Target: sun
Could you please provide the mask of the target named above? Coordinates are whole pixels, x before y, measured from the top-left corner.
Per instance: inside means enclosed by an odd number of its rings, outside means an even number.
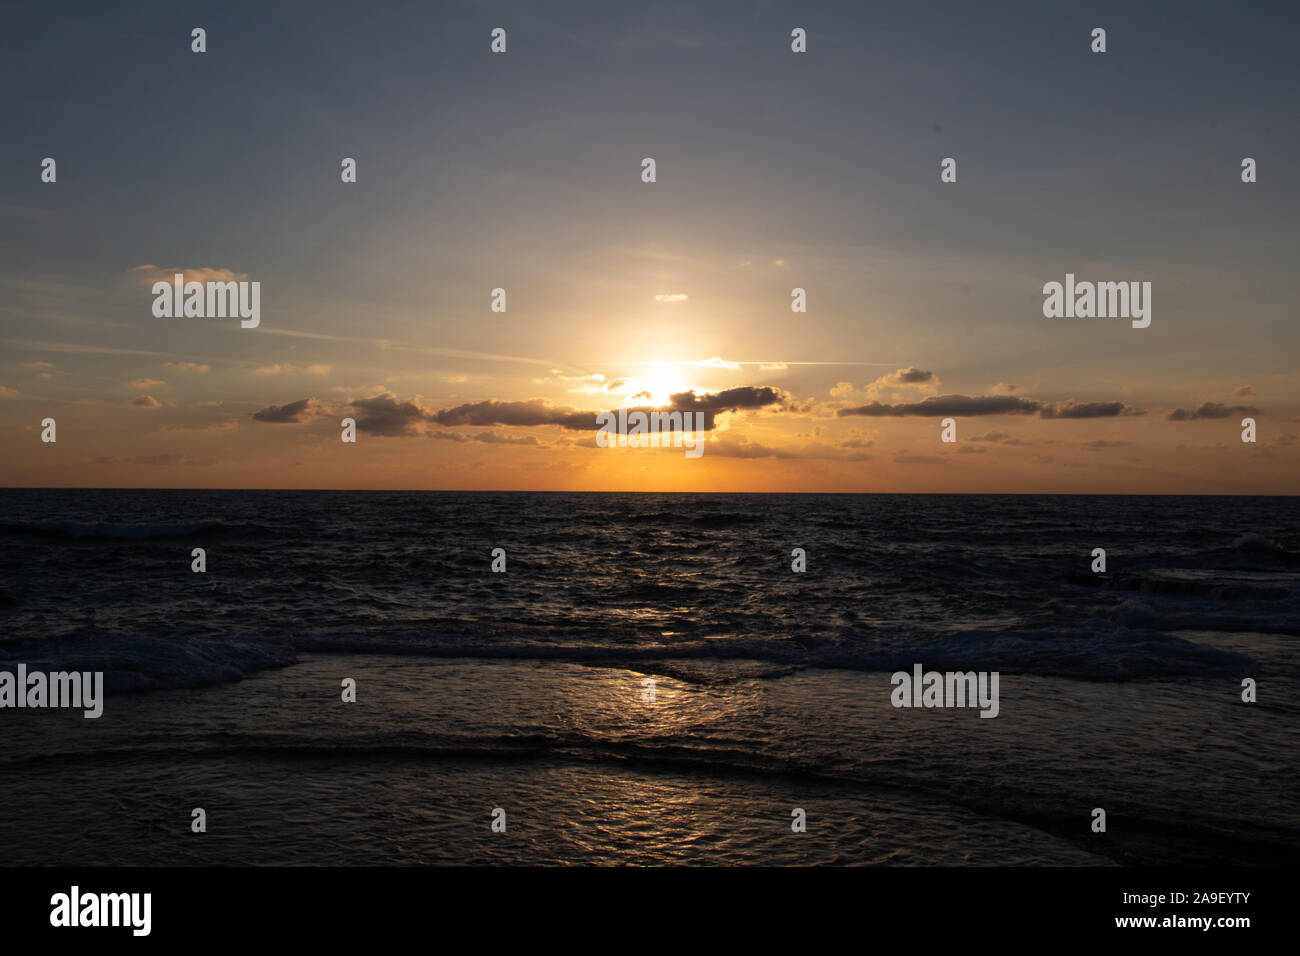
[[[657,363],[648,367],[642,375],[628,379],[628,387],[624,396],[624,403],[628,405],[646,405],[663,406],[669,404],[671,395],[689,390],[688,386],[678,370],[678,365],[671,363]]]

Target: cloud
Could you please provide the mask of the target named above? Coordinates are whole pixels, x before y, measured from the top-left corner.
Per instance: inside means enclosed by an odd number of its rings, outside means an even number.
[[[770,364],[762,364],[758,367],[760,371],[769,372],[784,371],[788,370],[788,365],[781,363],[772,363]]]
[[[1255,388],[1251,385],[1246,385],[1236,388],[1232,393],[1233,398],[1250,398],[1255,396]]]
[[[506,402],[490,400],[464,404],[432,413],[426,419],[444,426],[523,426],[554,425],[571,430],[596,430],[596,411],[583,411],[567,406],[553,405],[543,400]]]
[[[871,444],[861,445],[849,442],[834,446],[821,443],[814,443],[799,447],[771,447],[742,437],[734,438],[722,433],[709,442],[706,447],[707,454],[712,457],[726,457],[742,459],[755,459],[770,458],[786,460],[832,460],[848,462],[870,461],[874,456],[858,449]]]
[[[945,458],[939,456],[927,455],[920,455],[900,454],[893,458],[893,462],[904,464],[942,464],[946,462]]]
[[[149,378],[140,378],[129,383],[132,388],[141,389],[146,389],[156,387],[167,387],[167,382]]]
[[[1058,418],[1075,419],[1113,417],[1125,414],[1140,414],[1135,410],[1131,409],[1122,402],[1117,401],[1107,402],[1082,402],[1067,401],[1043,404],[1040,413],[1041,418]]]
[[[512,436],[494,432],[482,432],[475,435],[468,435],[452,432],[431,432],[427,437],[440,440],[449,440],[460,443],[467,443],[473,441],[492,444],[502,444],[523,445],[541,447],[541,443],[533,436]]]
[[[313,364],[305,366],[300,366],[288,363],[278,364],[258,367],[253,370],[257,374],[304,373],[318,375],[328,375],[333,367],[325,364]]]
[[[1041,403],[1012,396],[978,396],[947,395],[929,397],[919,402],[899,404],[884,404],[875,402],[855,408],[840,409],[836,414],[841,417],[859,415],[873,417],[985,415],[998,414],[1033,414],[1041,409]]]
[[[161,407],[161,402],[149,395],[141,395],[131,400],[130,403],[132,406],[144,408],[155,409]]]
[[[216,459],[192,459],[185,455],[177,453],[168,453],[148,456],[137,456],[129,458],[122,458],[115,456],[102,456],[89,460],[89,464],[103,465],[108,464],[125,464],[155,466],[172,466],[176,465],[197,466],[205,466],[218,463]]]
[[[22,368],[49,370],[56,369],[55,365],[51,363],[43,361],[32,361],[21,363]]]
[[[5,386],[0,386],[0,398],[14,398],[19,396],[19,392],[12,388]]]
[[[238,428],[240,424],[239,420],[226,419],[216,422],[171,425],[165,423],[161,428],[166,431],[188,432],[193,431],[223,431]]]
[[[995,430],[979,436],[972,437],[966,440],[973,442],[998,442],[1007,440],[1011,437],[1006,433],[1000,432]]]
[[[1009,395],[1013,394],[1019,390],[1019,386],[1013,383],[999,382],[990,389],[993,394],[1004,395]]]
[[[676,304],[688,300],[688,295],[683,293],[674,293],[672,294],[656,294],[654,297],[655,301],[663,303]]]
[[[1089,450],[1099,450],[1117,448],[1131,445],[1131,442],[1122,440],[1094,440],[1083,444],[1082,447]]]
[[[692,366],[723,369],[736,371],[742,369],[739,364],[725,360],[717,356],[693,362]]]
[[[670,405],[673,410],[716,412],[732,412],[744,409],[754,409],[784,402],[789,398],[783,390],[768,386],[740,386],[713,393],[697,394],[692,390],[670,395]]]
[[[557,370],[552,370],[553,380],[564,382],[581,383],[566,390],[572,394],[612,394],[621,392],[629,386],[629,380],[625,378],[608,379],[605,375],[598,373],[587,375],[571,376],[563,374]],[[534,384],[546,384],[551,380],[539,378],[533,380]]]
[[[539,440],[534,436],[514,436],[491,432],[482,432],[470,437],[472,441],[494,444],[505,444],[539,446]]]
[[[899,368],[893,373],[876,380],[876,384],[900,385],[918,385],[932,382],[937,379],[933,372],[919,369],[915,367]]]
[[[399,402],[394,394],[386,392],[366,399],[353,400],[349,405],[360,413],[357,419],[357,429],[374,435],[391,437],[412,434],[420,423],[429,420],[431,413],[420,405],[418,396],[407,402]]]
[[[1064,418],[1075,419],[1109,417],[1142,413],[1121,402],[1098,402],[1080,403],[1072,401],[1050,403],[1009,395],[970,396],[956,395],[930,396],[916,403],[886,404],[875,402],[854,408],[838,409],[837,416],[899,417],[912,416],[945,417],[995,415],[1024,415],[1037,414],[1042,418]]]
[[[859,389],[852,382],[839,382],[829,391],[833,397],[847,399],[860,395],[873,398],[887,389],[913,388],[934,391],[941,385],[937,375],[930,371],[911,366],[900,368],[878,378]]]
[[[183,274],[183,282],[242,281],[248,278],[248,273],[237,273],[225,268],[202,267],[180,268],[163,268],[150,264],[146,264],[126,270],[137,278],[142,284],[150,286],[157,281],[173,282],[175,273]]]
[[[489,427],[494,426],[511,427],[554,426],[575,431],[596,431],[598,411],[553,404],[541,399],[514,401],[482,400],[432,412],[411,405],[399,412],[395,407],[395,398],[389,394],[386,398],[366,400],[379,403],[374,410],[399,429],[398,434],[405,433],[417,422],[426,421],[447,427],[470,426]],[[704,416],[704,430],[713,430],[717,414],[778,405],[788,402],[789,397],[782,389],[765,386],[740,386],[713,393],[698,394],[693,390],[672,394],[668,406],[628,408],[628,412],[701,412]]]
[[[721,439],[709,442],[705,447],[708,455],[715,457],[725,457],[743,459],[774,458],[787,458],[795,456],[784,450],[774,448],[742,438],[736,439]]]
[[[301,423],[314,412],[317,405],[316,398],[309,397],[283,406],[270,405],[252,414],[252,420],[269,423]]]
[[[1175,421],[1213,419],[1222,419],[1241,414],[1250,415],[1259,415],[1259,410],[1252,406],[1237,405],[1229,406],[1213,402],[1205,402],[1196,409],[1191,411],[1181,408],[1176,409],[1168,415],[1168,420]]]
[[[206,364],[202,364],[186,361],[175,362],[169,361],[163,362],[163,367],[176,369],[184,371],[190,371],[202,374],[206,373],[210,370],[210,366]]]

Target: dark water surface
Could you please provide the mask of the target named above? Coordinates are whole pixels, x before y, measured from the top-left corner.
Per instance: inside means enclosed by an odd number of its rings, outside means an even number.
[[[753,495],[0,490],[0,667],[102,670],[111,692],[99,721],[66,712],[0,710],[0,843],[13,863],[554,862],[996,863],[1289,862],[1300,848],[1300,704],[1300,499],[1250,497]],[[964,709],[893,709],[889,671],[928,668],[1000,671],[1000,715],[991,721]],[[207,809],[209,833],[190,833],[190,810]],[[808,810],[809,832],[790,833],[791,808]],[[1241,703],[1242,678],[1259,681],[1259,703]],[[489,812],[507,809],[508,833],[490,833]],[[1092,808],[1108,810],[1108,833],[1091,833]],[[357,704],[340,702],[342,678],[357,680]],[[1095,547],[1107,549],[1107,574],[1089,571]],[[192,548],[207,550],[207,573],[191,573]],[[807,550],[807,573],[791,573],[792,548]],[[507,573],[490,573],[492,549],[506,550]]]

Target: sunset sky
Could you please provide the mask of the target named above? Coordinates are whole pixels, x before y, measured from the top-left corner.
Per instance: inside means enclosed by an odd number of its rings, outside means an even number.
[[[767,491],[1293,493],[1300,491],[1300,337],[1295,4],[734,4],[528,3],[216,5],[7,3],[0,13],[0,111],[0,486]],[[705,450],[595,448],[594,429],[569,428],[573,413],[669,404],[719,411]],[[155,318],[150,284],[174,274],[261,282],[261,326],[245,330],[236,318]],[[1152,323],[1043,317],[1044,282],[1150,281]],[[339,441],[341,418],[359,422],[357,444]],[[489,52],[492,28],[507,29],[508,53]],[[958,442],[940,442],[940,418],[956,418]],[[1107,29],[1108,53],[1090,53],[1090,31]],[[1258,183],[1241,183],[1242,157],[1258,161]],[[207,29],[207,53],[190,52],[191,28]],[[807,29],[808,53],[790,52],[792,28]],[[1239,440],[1244,416],[1258,420],[1258,443]],[[957,183],[940,183],[942,158],[957,159]],[[357,159],[358,182],[340,182],[342,158]],[[792,288],[807,290],[807,314],[791,313]],[[41,443],[42,418],[57,420],[57,444]],[[42,158],[57,160],[57,182],[41,183]],[[656,159],[657,182],[641,182],[642,158]],[[507,290],[507,312],[489,309],[495,287]]]

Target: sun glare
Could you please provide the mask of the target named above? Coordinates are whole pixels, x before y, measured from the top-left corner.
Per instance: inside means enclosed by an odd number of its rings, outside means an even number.
[[[628,387],[624,396],[624,404],[629,406],[646,405],[662,406],[669,404],[671,394],[683,392],[689,389],[675,364],[665,363],[648,367],[644,374],[638,377],[628,379]]]

